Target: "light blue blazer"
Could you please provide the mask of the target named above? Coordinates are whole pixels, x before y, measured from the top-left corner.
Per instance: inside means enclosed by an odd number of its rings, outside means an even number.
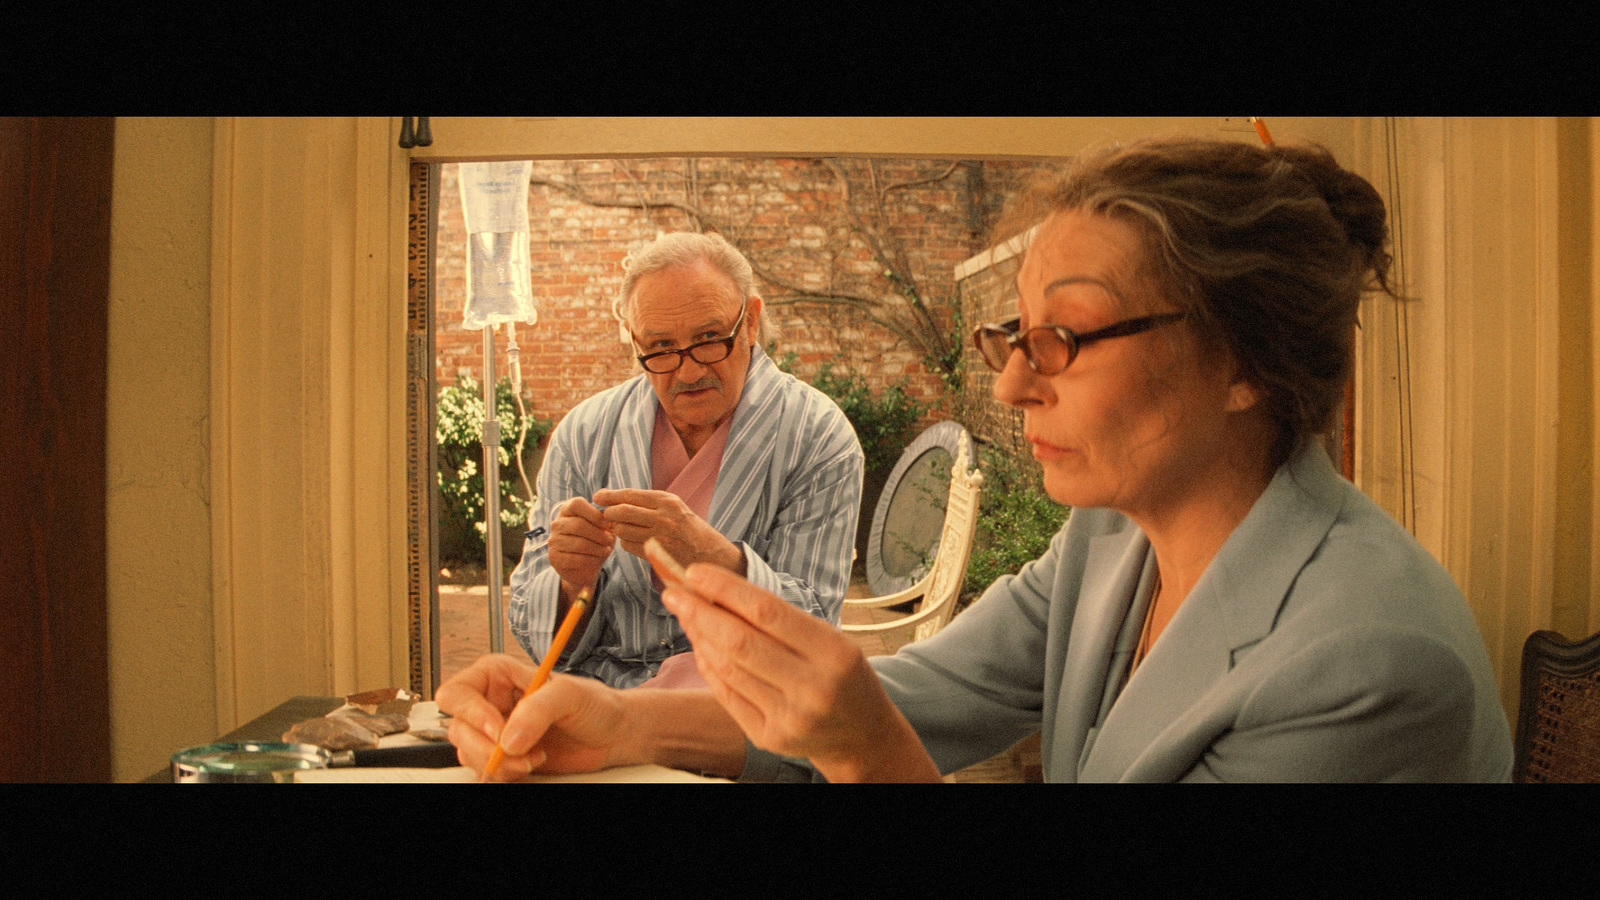
[[[1512,762],[1510,731],[1479,630],[1459,590],[1444,569],[1396,522],[1334,470],[1320,446],[1310,446],[1286,463],[1223,547],[1132,678],[1125,677],[1148,603],[1155,564],[1147,538],[1129,519],[1108,510],[1076,509],[1043,557],[998,581],[936,636],[871,662],[943,773],[988,759],[1036,730],[1042,731],[1042,764],[1046,781],[1508,781]]]

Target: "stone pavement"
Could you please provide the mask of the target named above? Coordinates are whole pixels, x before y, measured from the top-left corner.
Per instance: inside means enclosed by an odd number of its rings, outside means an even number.
[[[488,597],[485,585],[465,586],[440,584],[440,637],[441,681],[463,669],[479,656],[489,651],[487,603]],[[944,780],[955,783],[1014,783],[1039,781],[1039,738],[1035,735],[994,758],[948,775]],[[854,634],[853,638],[867,656],[894,653],[909,635],[890,633]],[[885,609],[847,610],[845,623],[863,623],[889,621],[902,614]],[[516,642],[508,627],[504,625],[504,652],[526,659],[527,655]],[[848,597],[863,597],[872,595],[863,578],[852,582]],[[502,603],[502,612],[509,601],[508,591]]]

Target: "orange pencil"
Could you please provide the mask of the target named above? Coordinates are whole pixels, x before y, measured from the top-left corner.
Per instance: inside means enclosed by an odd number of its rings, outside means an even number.
[[[524,692],[524,697],[532,694],[544,684],[576,626],[591,596],[590,588],[584,587],[579,593],[570,608],[541,663]],[[480,778],[480,783],[487,782],[503,762],[505,754],[498,741]]]
[[[1273,146],[1274,142],[1263,120],[1257,117],[1250,117],[1249,120],[1254,127],[1263,144],[1269,147]]]

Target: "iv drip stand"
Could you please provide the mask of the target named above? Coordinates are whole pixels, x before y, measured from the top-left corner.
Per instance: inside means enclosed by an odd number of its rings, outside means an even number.
[[[484,370],[483,389],[485,416],[482,427],[482,433],[485,530],[490,652],[504,653],[501,572],[502,562],[499,500],[500,494],[498,453],[501,441],[498,419],[496,380],[494,369],[494,325],[484,327]]]

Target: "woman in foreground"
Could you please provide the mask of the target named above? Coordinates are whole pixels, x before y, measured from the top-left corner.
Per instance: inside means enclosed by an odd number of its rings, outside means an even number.
[[[1317,437],[1330,428],[1349,374],[1360,291],[1388,288],[1384,204],[1371,186],[1318,149],[1179,139],[1093,153],[1026,193],[1009,234],[1035,225],[1018,277],[1018,317],[973,334],[982,358],[997,371],[996,397],[1024,412],[1026,436],[1050,497],[1074,510],[1044,556],[995,584],[935,637],[868,662],[844,634],[716,567],[696,566],[661,598],[684,626],[709,689],[616,692],[590,680],[560,676],[519,704],[529,669],[504,656],[486,657],[437,692],[463,762],[481,768],[498,738],[508,757],[497,777],[647,762],[747,779],[929,780],[991,757],[1039,729],[1046,781],[1508,781],[1512,745],[1481,636],[1451,577],[1401,527],[1334,471]]]

